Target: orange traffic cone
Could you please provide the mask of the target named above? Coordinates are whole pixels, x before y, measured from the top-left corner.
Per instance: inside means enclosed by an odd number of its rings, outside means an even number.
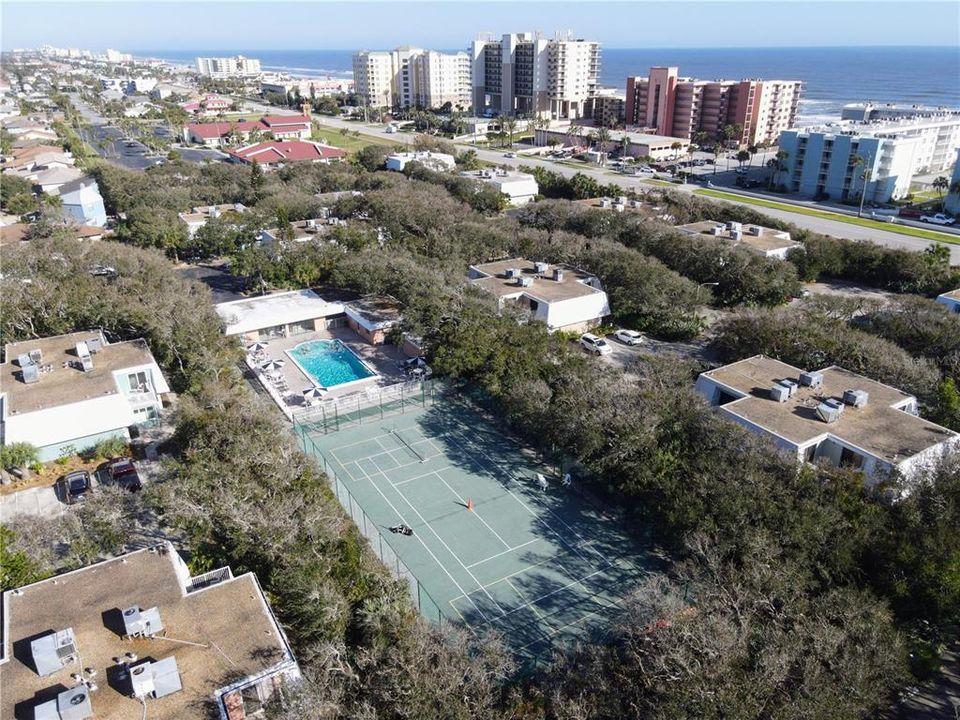
[[[466,505],[466,509],[469,511],[473,511],[474,507],[474,505],[472,499],[468,499]]]

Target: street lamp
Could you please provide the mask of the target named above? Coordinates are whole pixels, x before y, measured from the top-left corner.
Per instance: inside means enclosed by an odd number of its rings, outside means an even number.
[[[861,178],[862,182],[861,189],[861,194],[858,212],[858,218],[862,216],[862,212],[866,194],[867,184],[871,178],[871,170],[870,166],[872,162],[872,154],[866,163]]]
[[[706,282],[698,284],[696,294],[696,298],[698,302],[699,296],[701,288],[705,286],[718,286],[720,282]]]

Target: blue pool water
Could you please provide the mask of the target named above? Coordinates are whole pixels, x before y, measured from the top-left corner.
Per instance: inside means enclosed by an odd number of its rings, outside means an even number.
[[[299,344],[287,353],[316,384],[327,388],[371,377],[375,375],[362,361],[339,340],[314,340]]]

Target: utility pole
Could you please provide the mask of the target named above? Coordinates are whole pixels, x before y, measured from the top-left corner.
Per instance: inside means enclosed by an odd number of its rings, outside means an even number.
[[[865,199],[866,187],[867,183],[870,179],[871,175],[872,155],[870,155],[864,167],[864,169],[861,175],[862,182],[860,202],[858,210],[858,218],[861,217]]]

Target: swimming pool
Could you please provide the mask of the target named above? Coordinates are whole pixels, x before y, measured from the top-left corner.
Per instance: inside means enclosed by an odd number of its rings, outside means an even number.
[[[295,364],[318,385],[328,388],[366,379],[377,375],[359,357],[339,340],[320,339],[301,343],[287,352]]]

